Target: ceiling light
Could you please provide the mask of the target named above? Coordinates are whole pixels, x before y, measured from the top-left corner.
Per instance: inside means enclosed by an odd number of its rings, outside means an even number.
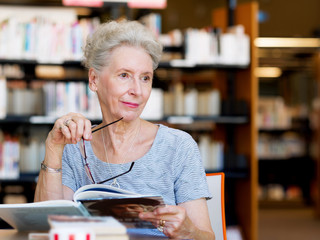
[[[276,78],[281,76],[282,72],[282,70],[280,68],[276,67],[257,67],[255,70],[255,76],[258,78]]]
[[[297,47],[306,48],[316,48],[320,47],[320,38],[286,38],[266,37],[260,37],[255,39],[254,43],[256,47],[267,48],[277,47],[290,48],[299,48]]]

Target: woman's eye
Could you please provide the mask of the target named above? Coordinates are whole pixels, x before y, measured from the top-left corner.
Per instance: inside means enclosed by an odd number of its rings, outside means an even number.
[[[150,81],[151,78],[149,76],[145,76],[141,79],[144,81]]]
[[[120,77],[125,78],[129,77],[128,76],[128,74],[126,73],[122,73],[121,72]]]

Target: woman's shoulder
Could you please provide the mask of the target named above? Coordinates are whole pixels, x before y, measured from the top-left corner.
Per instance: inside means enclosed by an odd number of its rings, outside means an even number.
[[[177,129],[160,124],[159,123],[158,138],[167,141],[168,143],[177,142],[186,142],[184,141],[190,142],[194,142],[194,140],[190,134],[182,130],[178,129]]]

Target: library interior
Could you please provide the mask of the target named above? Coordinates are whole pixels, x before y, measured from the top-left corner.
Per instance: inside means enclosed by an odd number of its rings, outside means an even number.
[[[45,142],[48,134],[57,118],[70,112],[79,112],[98,125],[102,118],[97,96],[88,88],[88,72],[82,64],[83,45],[87,37],[103,22],[122,19],[137,20],[149,28],[163,46],[163,52],[159,67],[155,70],[151,95],[140,118],[186,131],[197,142],[206,174],[224,172],[224,218],[226,226],[226,238],[231,240],[302,239],[317,240],[320,234],[320,1],[278,0],[97,0],[90,1],[79,0],[0,0],[0,204],[30,203],[34,201],[34,194],[40,167],[45,155]],[[6,229],[11,227],[0,221],[0,227]]]

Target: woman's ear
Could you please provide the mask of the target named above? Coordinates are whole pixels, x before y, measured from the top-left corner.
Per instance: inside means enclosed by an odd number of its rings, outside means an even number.
[[[98,88],[97,89],[97,85],[99,78],[94,69],[92,68],[90,68],[88,73],[89,81],[89,87],[92,91],[96,92]]]

